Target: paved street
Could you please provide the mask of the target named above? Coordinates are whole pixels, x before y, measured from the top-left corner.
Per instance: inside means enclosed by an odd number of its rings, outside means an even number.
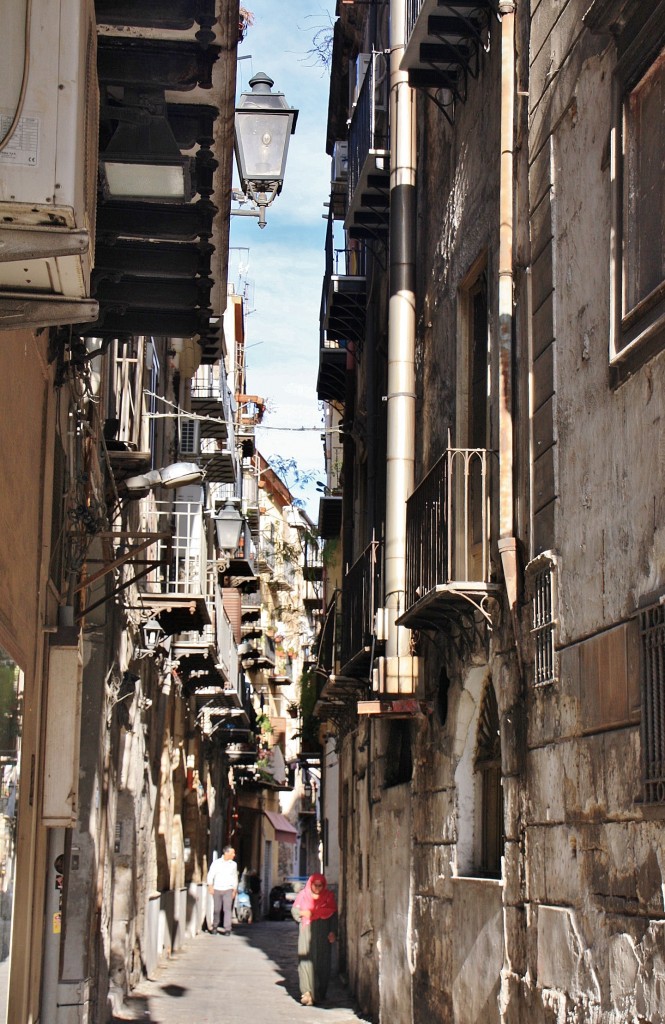
[[[293,922],[262,921],[251,926],[236,926],[231,937],[214,936],[204,933],[188,941],[184,949],[161,967],[157,979],[151,982],[146,981],[135,991],[116,1021],[138,1020],[155,1024],[249,1024],[259,1020],[271,1024],[359,1024],[370,1019],[355,1012],[348,991],[334,978],[324,1005],[306,1008],[300,1004],[297,977],[297,925]]]

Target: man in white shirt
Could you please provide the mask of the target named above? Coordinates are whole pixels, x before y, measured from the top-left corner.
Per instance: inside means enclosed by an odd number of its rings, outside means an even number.
[[[213,935],[216,930],[228,936],[231,932],[231,924],[233,903],[237,894],[238,882],[238,868],[234,859],[235,851],[232,846],[228,845],[223,848],[223,855],[211,864],[207,877],[208,891],[213,897]],[[215,922],[219,923],[215,930]],[[222,911],[222,919],[219,918]]]

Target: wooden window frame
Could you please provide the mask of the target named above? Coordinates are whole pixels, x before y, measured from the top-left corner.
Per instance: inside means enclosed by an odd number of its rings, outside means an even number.
[[[610,340],[610,366],[612,387],[618,386],[665,347],[665,279],[630,309],[624,311],[624,172],[625,122],[627,102],[658,61],[665,60],[665,9],[647,3],[639,13],[640,25],[634,18],[619,38],[619,56],[613,79],[612,144],[612,229],[611,260],[612,272]]]

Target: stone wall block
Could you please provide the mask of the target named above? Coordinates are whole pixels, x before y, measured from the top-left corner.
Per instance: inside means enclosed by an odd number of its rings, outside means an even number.
[[[545,863],[545,834],[548,828],[541,826],[531,826],[526,830],[525,846],[526,898],[533,902],[545,902],[546,898]]]
[[[417,844],[414,848],[414,886],[417,896],[435,896],[439,898],[451,898],[450,879],[452,874],[451,861],[453,850],[450,845],[440,844]]]
[[[514,906],[520,904],[523,898],[521,880],[521,849],[518,843],[509,841],[504,844],[504,887],[503,898],[505,906]]]
[[[506,838],[515,840],[519,837],[521,821],[521,780],[513,777],[502,779],[504,810],[504,825]]]
[[[575,913],[570,909],[551,906],[540,906],[538,914],[538,984],[541,989],[549,989],[567,994],[572,998],[600,1002],[600,987],[596,973],[577,922]]]
[[[600,763],[603,775],[608,814],[615,815],[634,812],[635,802],[640,796],[642,771],[639,728],[606,733],[603,738],[603,756]]]
[[[456,838],[454,795],[452,790],[444,789],[424,794],[414,801],[413,810],[413,821],[414,839],[418,842],[454,842]]]
[[[527,955],[527,920],[525,907],[504,906],[504,934],[506,965],[506,970],[510,973],[523,976],[527,973],[528,960]]]
[[[546,899],[548,903],[574,905],[578,902],[580,892],[585,891],[586,887],[582,872],[582,862],[578,855],[578,840],[568,826],[558,826],[546,830],[544,837],[545,847],[544,853],[545,865]]]
[[[553,745],[530,751],[527,756],[527,774],[529,781],[528,801],[529,805],[529,817],[536,822],[560,822],[565,820],[565,795],[568,778],[565,762],[561,764],[566,754],[564,745]]]
[[[414,901],[412,944],[412,955],[415,968],[413,978],[414,1020],[451,1020],[451,1009],[452,945],[448,938],[452,933],[452,904],[440,900],[417,896]]]

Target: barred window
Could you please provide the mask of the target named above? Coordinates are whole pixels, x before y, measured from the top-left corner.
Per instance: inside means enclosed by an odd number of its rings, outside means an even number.
[[[665,803],[665,604],[661,604],[644,610],[640,614],[642,695],[642,737],[644,784],[644,799],[647,804]]]
[[[531,631],[534,641],[534,684],[538,686],[555,682],[557,678],[557,666],[555,650],[555,628],[556,624],[554,611],[555,573],[554,564],[548,560],[532,575],[532,624]]]

